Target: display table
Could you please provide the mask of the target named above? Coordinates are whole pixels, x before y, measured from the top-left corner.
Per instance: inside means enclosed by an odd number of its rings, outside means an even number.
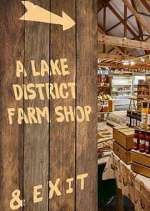
[[[117,187],[122,190],[122,195],[124,195],[128,197],[131,200],[135,207],[135,211],[150,211],[150,178],[145,177],[141,175],[135,173],[131,170],[131,166],[126,164],[121,160],[113,153],[112,152],[110,160],[113,171],[114,169],[114,173],[117,183]]]

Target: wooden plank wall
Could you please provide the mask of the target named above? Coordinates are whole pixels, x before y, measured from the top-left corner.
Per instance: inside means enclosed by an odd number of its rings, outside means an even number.
[[[73,181],[72,185],[74,190],[72,194],[65,194],[67,186],[65,180],[72,177],[75,181],[75,139],[76,141],[75,132],[75,122],[69,122],[57,123],[53,120],[55,119],[54,110],[56,106],[71,106],[75,108],[75,99],[60,99],[51,102],[50,109],[51,118],[53,123],[50,132],[50,161],[51,165],[50,170],[50,177],[52,181],[54,177],[55,178],[62,178],[60,184],[61,190],[64,194],[60,197],[55,197],[51,200],[50,205],[50,210],[56,210],[56,211],[60,210],[64,211],[66,210],[70,211],[74,210],[75,204],[75,184]],[[75,81],[76,75],[76,52],[75,27],[63,33],[62,28],[55,25],[51,25],[51,58],[57,59],[58,58],[67,58],[69,69],[71,74],[64,77],[58,76],[52,78],[52,81],[59,84],[65,81],[65,83]],[[75,19],[75,0],[71,0],[65,1],[67,0],[58,1],[60,0],[51,1],[51,10],[56,14],[62,14],[62,9],[73,19]]]
[[[8,107],[16,107],[23,106],[23,101],[16,102],[14,98],[12,88],[12,84],[16,83],[21,84],[23,83],[23,75],[19,80],[15,77],[16,61],[17,59],[24,60],[24,23],[19,22],[19,17],[24,13],[24,9],[19,1],[13,0],[7,2],[3,0],[0,3],[0,30],[1,28],[0,37],[0,99],[0,209],[5,211],[10,210],[9,202],[11,197],[11,193],[18,187],[23,193],[23,129],[23,125],[18,125],[16,121],[13,125],[10,125],[8,121],[7,110]],[[19,211],[23,211],[20,208]]]
[[[20,191],[19,199],[24,201],[24,206],[13,210],[26,211],[97,211],[97,165],[96,142],[96,51],[97,45],[96,28],[96,2],[87,0],[32,0],[33,3],[62,17],[62,10],[74,20],[76,24],[70,29],[63,31],[61,25],[50,24],[22,21],[18,19],[25,13],[25,9],[20,0],[0,0],[0,29],[1,27],[0,39],[0,139],[0,210],[11,211],[10,203],[14,197],[12,194],[16,189]],[[14,83],[19,85],[33,83],[33,84],[42,83],[67,83],[70,82],[75,82],[75,98],[48,100],[49,99],[40,100],[38,96],[35,100],[15,100],[14,93],[12,87]],[[15,115],[11,126],[8,117],[8,108],[17,108],[22,107],[26,112],[29,107],[48,107],[51,123],[47,123],[46,119],[40,124],[27,124],[23,122],[19,125],[17,122],[17,116]],[[35,62],[37,72],[41,67],[40,61],[43,59],[50,65],[50,60],[66,58],[68,67],[70,74],[66,76],[42,76],[33,77],[31,65],[31,60]],[[71,106],[75,109],[78,106],[90,106],[92,110],[89,121],[80,122],[76,119],[73,121],[60,123],[56,122],[55,109],[58,106]],[[16,74],[16,60],[21,61],[24,66],[24,74],[27,72],[27,76],[21,74],[17,79]],[[49,181],[58,187],[59,191],[54,193],[51,200],[50,195]],[[38,188],[38,194],[39,202],[33,204],[33,190],[35,186]]]
[[[78,185],[77,187],[77,211],[84,210],[96,210],[95,198],[97,191],[96,181],[95,181],[97,173],[96,171],[97,165],[97,159],[96,161],[97,156],[95,152],[96,150],[95,139],[96,129],[95,124],[96,126],[95,110],[96,112],[96,94],[97,96],[96,89],[95,81],[96,75],[96,57],[97,59],[96,53],[97,43],[95,39],[94,39],[97,27],[96,16],[96,12],[94,13],[96,6],[96,1],[88,1],[77,0],[77,5],[81,5],[77,9],[77,58],[78,56],[77,63],[77,79],[76,77],[77,88],[76,105],[90,105],[92,108],[92,115],[90,123],[88,122],[77,123],[76,134],[77,134],[76,139],[76,172],[77,176],[81,172],[88,172],[88,178],[94,178],[94,180],[89,179],[88,188],[87,186],[86,191],[91,194],[82,194],[82,193]],[[84,150],[87,153],[83,153]],[[86,202],[88,202],[88,207]]]
[[[48,210],[48,187],[47,183],[48,179],[49,153],[49,124],[45,121],[41,124],[35,124],[31,125],[25,124],[24,127],[24,196],[26,200],[26,205],[27,203],[26,209],[29,211],[37,211]],[[49,62],[49,43],[50,41],[49,26],[48,24],[29,22],[25,22],[25,67],[28,72],[27,77],[24,77],[24,84],[33,83],[45,83],[49,82],[49,77],[45,76],[45,77],[38,76],[34,77],[31,70],[31,66],[30,61],[34,59],[36,66],[38,72],[40,69],[40,63],[42,59],[43,59]],[[34,204],[29,202],[32,201],[32,197],[33,193],[31,188],[35,185],[40,185],[44,186],[42,188],[42,195],[44,200],[42,202]],[[24,107],[25,111],[28,107],[37,107],[41,108],[45,106],[49,107],[49,100],[45,99],[44,101],[38,99],[28,101],[24,101]],[[43,0],[32,0],[33,3],[42,7],[48,10],[50,9],[50,2]]]

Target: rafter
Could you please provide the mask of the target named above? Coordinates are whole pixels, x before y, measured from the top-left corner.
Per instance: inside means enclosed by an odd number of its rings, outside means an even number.
[[[136,20],[137,25],[139,30],[139,36],[141,39],[142,41],[143,39],[143,31],[141,25],[138,20],[139,19],[135,18]],[[131,0],[132,5],[136,12],[137,12],[137,8],[134,0]]]
[[[143,12],[139,12],[138,10],[138,14],[141,14],[143,16],[150,17],[150,14],[145,13]]]
[[[134,59],[135,58],[130,56],[124,55],[112,54],[102,53],[98,53],[98,58],[100,58],[102,60],[108,60],[108,59],[120,61],[121,60],[128,59],[126,58],[130,59]]]
[[[123,0],[123,1],[131,12],[132,12],[139,22],[148,33],[150,34],[150,28],[146,21],[145,20],[142,16],[143,15],[138,14],[131,4],[130,4],[129,0]]]
[[[98,30],[100,33],[101,34],[107,35],[107,34],[103,28],[99,23],[98,25]],[[113,47],[118,51],[120,52],[118,53],[125,54],[123,49],[121,47],[117,46]]]
[[[127,48],[137,49],[150,50],[150,43],[149,43],[142,41],[133,40],[125,38],[110,36],[102,34],[98,34],[98,42],[100,42],[100,43],[109,45],[114,46],[126,47]]]
[[[110,0],[104,0],[106,1],[100,0],[98,0],[97,3],[97,12],[99,13],[101,10],[102,9],[106,6],[108,5],[106,4],[108,4]]]
[[[103,28],[105,32],[106,30],[106,6],[104,6],[103,13]],[[104,43],[103,48],[103,53],[107,52],[106,51],[106,47]]]
[[[141,1],[142,3],[145,8],[150,12],[150,5],[146,2],[148,1],[142,0]]]
[[[118,26],[123,22],[121,21],[119,21],[119,22],[115,24],[111,27],[109,29],[108,28],[106,32],[108,32],[112,30]],[[128,21],[132,16],[133,18],[133,14],[132,14],[128,16],[127,19]]]
[[[124,37],[127,37],[127,7],[128,6],[124,5]]]
[[[109,2],[108,7],[116,17],[120,20],[123,25],[124,25],[124,20],[121,16]],[[138,35],[133,31],[135,30],[132,30],[130,26],[127,24],[126,26],[127,28],[134,37],[134,38],[138,39]]]
[[[99,23],[98,25],[98,31],[103,34],[106,34],[103,28]]]
[[[143,70],[144,69],[150,70],[150,65],[148,64],[136,64],[132,66],[131,65],[125,66],[124,65],[120,63],[121,64],[108,63],[102,62],[98,65],[100,66],[103,67],[101,66],[106,66],[110,68],[119,69],[124,69],[124,70],[129,68],[130,70],[133,69]]]

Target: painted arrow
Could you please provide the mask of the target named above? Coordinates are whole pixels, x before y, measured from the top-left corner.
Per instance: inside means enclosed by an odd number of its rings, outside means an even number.
[[[63,10],[62,13],[62,17],[55,14],[39,6],[32,3],[33,2],[26,1],[22,1],[22,3],[25,7],[27,10],[27,12],[19,19],[22,20],[27,21],[40,22],[44,23],[55,24],[62,25],[63,27],[63,31],[67,30],[73,27],[75,24],[74,20],[72,20]]]

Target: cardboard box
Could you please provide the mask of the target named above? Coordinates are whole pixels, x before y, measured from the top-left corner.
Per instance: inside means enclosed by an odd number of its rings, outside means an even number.
[[[127,164],[130,164],[131,162],[131,154],[130,150],[127,150],[120,145],[115,141],[113,144],[113,150],[116,155],[123,161]]]
[[[113,137],[116,142],[127,150],[129,150],[133,149],[133,143],[134,129],[127,127],[115,127],[113,130]]]

